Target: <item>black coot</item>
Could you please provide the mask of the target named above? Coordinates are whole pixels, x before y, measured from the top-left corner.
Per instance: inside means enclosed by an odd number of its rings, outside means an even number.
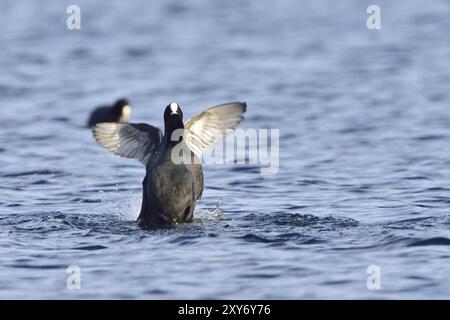
[[[146,166],[146,175],[143,182],[143,195],[141,211],[138,220],[140,226],[165,226],[192,221],[196,203],[203,191],[203,171],[199,158],[201,153],[226,133],[226,129],[232,129],[240,123],[246,110],[246,103],[236,102],[215,106],[189,119],[183,123],[183,113],[178,104],[172,103],[166,107],[164,114],[165,131],[163,135],[159,129],[150,125],[146,124],[100,123],[93,128],[93,134],[97,142],[112,153],[125,157],[137,159]]]
[[[86,125],[90,128],[96,125],[97,123],[112,122],[128,123],[130,119],[131,113],[131,107],[127,99],[119,99],[111,106],[103,106],[99,107],[91,113],[91,115]]]

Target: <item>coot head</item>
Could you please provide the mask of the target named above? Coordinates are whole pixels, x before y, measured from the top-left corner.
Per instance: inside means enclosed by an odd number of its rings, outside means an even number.
[[[118,99],[113,106],[114,112],[118,117],[119,121],[117,122],[126,123],[130,121],[131,113],[132,110],[129,101],[125,99]]]
[[[184,129],[183,118],[183,113],[180,107],[177,103],[173,102],[168,105],[167,105],[164,113],[165,133],[166,138],[167,138],[170,142],[171,140],[171,136],[174,131],[178,129]],[[177,141],[172,141],[176,143]]]

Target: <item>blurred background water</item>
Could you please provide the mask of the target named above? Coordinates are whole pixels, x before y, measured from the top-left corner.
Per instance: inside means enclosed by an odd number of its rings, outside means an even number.
[[[327,1],[323,0],[239,1],[86,1],[25,1],[1,0],[0,5],[0,259],[0,298],[154,298],[263,298],[267,299],[332,298],[450,298],[449,248],[450,242],[450,89],[450,3],[446,1]],[[83,127],[92,108],[123,96],[129,98],[134,108],[133,121],[162,125],[163,107],[176,100],[189,117],[214,104],[237,100],[248,102],[248,112],[242,128],[280,128],[280,171],[274,176],[261,176],[256,165],[205,165],[206,189],[196,211],[196,222],[167,230],[140,230],[134,221],[139,212],[144,168],[136,161],[112,156],[95,144],[89,131]],[[373,3],[381,7],[381,31],[366,29],[367,7]],[[66,29],[67,7],[72,3],[81,7],[81,30]],[[78,265],[81,269],[81,290],[66,289],[67,266]],[[369,290],[366,284],[370,264],[381,269],[381,290]]]

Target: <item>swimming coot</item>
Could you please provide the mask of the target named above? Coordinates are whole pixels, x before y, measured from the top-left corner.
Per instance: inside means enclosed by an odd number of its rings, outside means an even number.
[[[130,121],[131,111],[131,107],[127,99],[119,99],[111,106],[102,106],[93,111],[86,126],[90,128],[97,124],[97,123],[112,122],[128,123]]]
[[[125,157],[137,159],[146,166],[146,175],[143,181],[143,195],[141,211],[138,220],[140,227],[157,226],[167,226],[192,221],[196,203],[203,191],[203,171],[199,158],[203,152],[219,138],[226,134],[226,130],[236,127],[241,121],[246,110],[246,103],[240,102],[234,102],[216,106],[208,109],[183,123],[183,112],[178,104],[172,103],[167,106],[164,113],[164,121],[165,129],[164,134],[156,127],[146,124],[100,123],[93,128],[93,135],[97,142],[112,153]],[[181,155],[179,160],[174,155]]]

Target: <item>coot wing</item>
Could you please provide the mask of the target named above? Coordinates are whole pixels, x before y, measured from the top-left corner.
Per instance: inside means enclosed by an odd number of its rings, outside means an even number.
[[[186,137],[185,140],[191,150],[198,156],[210,146],[216,142],[226,134],[226,130],[235,128],[242,120],[246,109],[246,102],[233,102],[229,103],[223,104],[210,108],[199,114],[187,120],[184,124]]]
[[[99,123],[92,129],[95,140],[102,146],[109,151],[120,156],[137,159],[142,163],[146,165],[149,160],[155,154],[162,139],[162,133],[159,129],[150,125],[141,123],[137,124],[111,123]]]

